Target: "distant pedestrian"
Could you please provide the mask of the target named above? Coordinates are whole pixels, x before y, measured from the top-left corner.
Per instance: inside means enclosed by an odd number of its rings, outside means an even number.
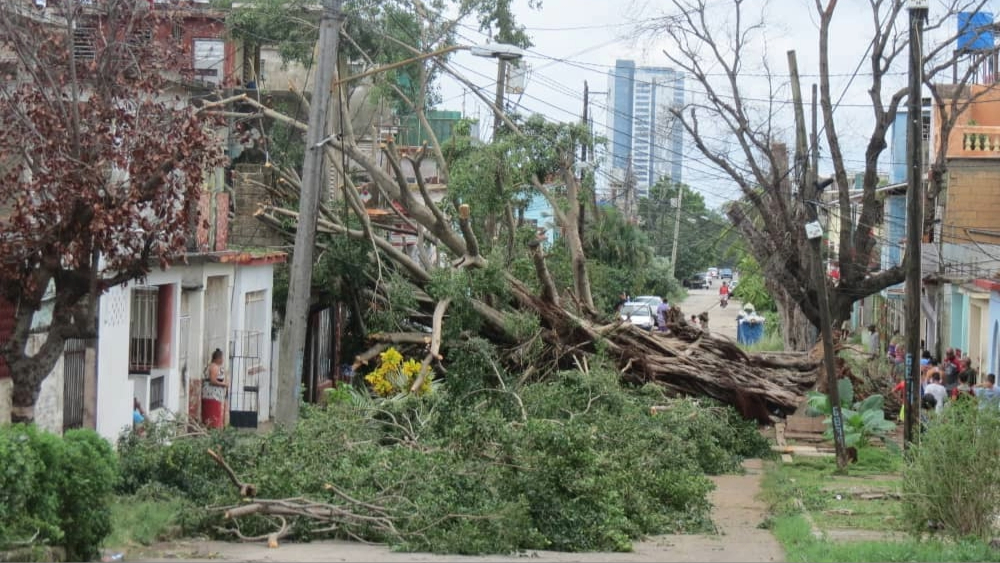
[[[202,388],[202,421],[208,428],[223,428],[225,424],[225,411],[227,407],[227,398],[229,383],[223,365],[223,352],[218,348],[212,353],[211,362],[206,366]]]
[[[709,317],[707,311],[701,313],[698,317],[700,324],[700,328],[706,333],[710,333],[709,326]]]
[[[869,354],[874,358],[878,358],[880,354],[880,337],[875,325],[873,324],[868,326],[868,337],[866,341]]]

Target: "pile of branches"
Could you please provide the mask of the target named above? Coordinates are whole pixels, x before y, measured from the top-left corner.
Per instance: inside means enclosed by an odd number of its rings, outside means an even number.
[[[279,541],[293,532],[289,520],[307,520],[310,526],[297,526],[295,530],[300,536],[304,529],[314,536],[339,532],[359,542],[369,543],[354,533],[353,529],[361,527],[387,537],[400,537],[399,533],[386,507],[356,499],[332,484],[325,484],[324,489],[332,493],[341,500],[340,504],[316,501],[301,497],[282,499],[272,499],[258,498],[256,485],[242,482],[221,455],[210,449],[206,452],[226,473],[233,485],[237,487],[244,502],[236,505],[215,507],[211,510],[222,515],[228,525],[215,528],[221,533],[231,535],[244,542],[255,542],[266,541],[269,547],[277,547]],[[261,535],[247,536],[241,531],[240,518],[263,516],[278,529]]]

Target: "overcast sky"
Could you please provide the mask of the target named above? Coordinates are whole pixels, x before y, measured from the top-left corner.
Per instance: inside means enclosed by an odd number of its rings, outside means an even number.
[[[582,109],[583,81],[588,81],[597,133],[605,134],[606,115],[608,72],[619,58],[632,59],[639,65],[672,66],[662,51],[673,47],[664,39],[645,37],[635,39],[635,24],[657,14],[676,13],[669,0],[543,0],[541,10],[528,10],[527,0],[515,1],[518,19],[526,26],[535,44],[525,57],[532,69],[523,95],[514,97],[523,113],[540,113],[555,121],[579,120]],[[787,85],[787,50],[796,49],[803,90],[807,99],[818,68],[818,26],[814,0],[744,0],[747,17],[768,22],[748,59],[748,76],[740,82],[749,98],[767,99],[767,82],[759,76],[762,58],[767,58],[780,88],[775,100],[785,104],[791,95]],[[832,30],[831,67],[833,99],[843,96],[837,111],[837,127],[850,165],[862,169],[863,150],[872,126],[867,90],[870,86],[870,68],[866,59],[856,77],[852,77],[866,54],[873,27],[868,0],[840,0]],[[739,196],[735,187],[720,171],[706,163],[692,143],[685,137],[684,181],[704,194],[712,207]],[[458,69],[493,98],[497,63],[460,52],[452,60]],[[481,116],[485,125],[493,122],[488,109],[457,83],[445,80],[442,87],[444,109],[465,109],[468,114]],[[732,17],[732,0],[706,0],[712,21],[725,22]],[[887,92],[905,86],[905,52],[888,80]],[[481,43],[487,39],[472,27],[459,28],[460,42]],[[700,100],[704,90],[688,80],[688,102]],[[789,122],[776,123],[777,133],[793,144]],[[944,12],[937,0],[931,0],[931,18]],[[888,168],[888,150],[880,168],[884,173]],[[936,36],[932,32],[925,40],[930,45]],[[953,33],[956,24],[951,22],[946,29]],[[720,141],[726,136],[720,131],[717,135]]]

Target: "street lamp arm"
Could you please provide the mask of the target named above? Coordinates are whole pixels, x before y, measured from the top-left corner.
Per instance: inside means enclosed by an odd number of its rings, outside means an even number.
[[[347,77],[333,83],[334,87],[363,78],[398,68],[427,59],[443,55],[460,50],[470,50],[472,47],[465,45],[454,45],[431,52],[422,54],[405,60],[374,68],[359,74]]]

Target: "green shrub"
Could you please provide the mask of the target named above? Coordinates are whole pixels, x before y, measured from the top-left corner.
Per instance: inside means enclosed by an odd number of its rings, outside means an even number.
[[[936,420],[932,421],[915,446],[904,468],[904,515],[915,533],[927,532],[929,524],[943,528],[944,532],[956,538],[971,536],[988,539],[994,534],[996,518],[1000,512],[1000,466],[996,461],[1000,446],[1000,412],[995,408],[979,408],[974,400],[950,403]]]
[[[363,522],[350,523],[324,535],[390,543],[402,549],[464,554],[499,553],[541,548],[571,551],[630,549],[632,540],[645,535],[709,529],[711,483],[704,474],[736,470],[742,457],[765,453],[767,446],[753,424],[742,420],[734,411],[711,402],[667,399],[657,386],[623,389],[614,370],[595,366],[587,373],[568,371],[547,382],[517,387],[516,380],[493,363],[487,341],[463,343],[462,378],[452,366],[448,383],[432,395],[378,399],[356,396],[319,408],[306,408],[295,427],[277,429],[267,436],[233,439],[222,433],[167,442],[152,432],[146,439],[128,438],[122,442],[123,491],[133,491],[147,483],[160,483],[202,506],[236,503],[235,490],[204,452],[209,446],[219,450],[244,482],[255,483],[261,498],[303,497],[339,504],[344,502],[325,486],[330,483],[357,499],[386,507],[399,533],[390,533]],[[216,535],[222,522],[219,512],[188,511],[183,524]],[[259,535],[275,529],[265,518],[240,518],[243,535]],[[290,523],[297,538],[313,537],[313,523],[299,520]],[[668,405],[654,414],[653,405]]]
[[[877,438],[888,447],[895,448],[899,446],[890,439],[890,435],[896,428],[896,424],[884,417],[884,397],[879,394],[873,394],[858,402],[854,402],[854,390],[852,382],[845,378],[838,380],[838,390],[843,421],[845,445],[849,447],[867,447],[873,438]],[[824,423],[827,427],[823,437],[833,439],[832,420],[832,406],[828,395],[811,390],[808,394],[808,405],[807,414],[811,416],[826,416]]]
[[[0,546],[8,546],[34,537],[35,542],[63,546],[68,560],[83,561],[96,558],[101,543],[111,532],[110,504],[114,485],[118,477],[116,458],[109,443],[91,430],[70,430],[62,437],[26,425],[0,426],[0,454],[6,466],[0,477],[0,536]]]

